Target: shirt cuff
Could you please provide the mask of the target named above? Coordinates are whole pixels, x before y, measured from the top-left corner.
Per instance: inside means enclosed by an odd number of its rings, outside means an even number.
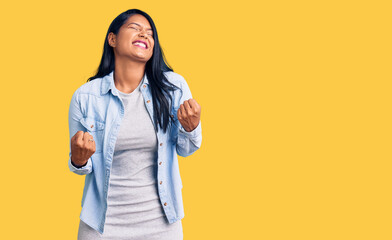
[[[89,173],[92,166],[91,159],[92,158],[88,159],[88,160],[87,164],[84,166],[79,168],[73,165],[71,159],[72,158],[69,158],[68,165],[71,171],[76,173],[80,175],[83,175]]]
[[[198,126],[196,128],[189,132],[186,131],[180,123],[180,126],[179,131],[183,133],[185,135],[191,138],[197,138],[201,133],[201,121],[200,119]]]

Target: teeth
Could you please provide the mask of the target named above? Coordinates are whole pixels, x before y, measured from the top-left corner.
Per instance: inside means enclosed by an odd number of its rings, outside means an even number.
[[[146,45],[145,44],[140,42],[137,42],[132,45],[138,45],[143,47],[146,48]]]

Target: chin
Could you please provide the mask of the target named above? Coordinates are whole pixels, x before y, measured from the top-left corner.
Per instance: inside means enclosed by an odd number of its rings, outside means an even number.
[[[139,61],[141,61],[146,62],[150,60],[151,56],[140,55],[137,55],[133,57],[135,58]]]
[[[149,60],[150,59],[144,58],[133,58],[133,60],[139,62],[143,63],[147,63]]]

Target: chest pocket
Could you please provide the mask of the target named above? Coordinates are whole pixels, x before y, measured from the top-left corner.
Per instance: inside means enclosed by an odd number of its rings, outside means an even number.
[[[80,122],[86,129],[88,133],[92,135],[95,142],[96,148],[96,153],[104,151],[103,150],[103,145],[104,135],[105,123],[100,121],[98,121],[92,118],[87,117],[81,119]]]

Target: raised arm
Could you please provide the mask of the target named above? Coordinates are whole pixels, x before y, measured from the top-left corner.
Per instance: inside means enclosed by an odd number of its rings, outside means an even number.
[[[190,155],[200,148],[202,140],[200,115],[201,109],[200,105],[192,98],[192,94],[186,81],[182,78],[181,84],[182,94],[180,100],[180,107],[177,112],[177,116],[180,123],[176,147],[177,152],[179,156],[185,157]]]
[[[94,152],[91,151],[95,150],[95,142],[88,142],[89,137],[84,126],[80,123],[80,119],[82,119],[83,115],[80,109],[79,95],[78,88],[74,93],[71,99],[68,117],[70,142],[70,147],[68,165],[70,170],[76,174],[83,175],[91,173],[93,169],[91,160],[91,156]],[[89,138],[92,138],[91,134]]]

